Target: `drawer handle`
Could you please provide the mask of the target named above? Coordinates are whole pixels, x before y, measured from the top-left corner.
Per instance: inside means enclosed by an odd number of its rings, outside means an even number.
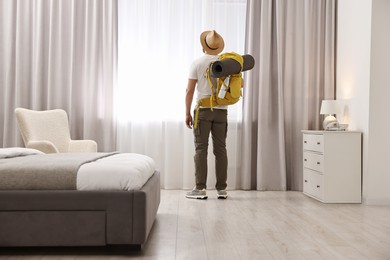
[[[307,160],[308,159],[304,159],[305,163]]]
[[[306,183],[309,181],[305,180],[303,181]]]
[[[320,162],[317,162],[317,165],[320,165]]]
[[[318,188],[320,188],[320,185],[315,186]]]
[[[305,145],[307,142],[308,141],[304,141]]]
[[[318,142],[317,141],[317,145],[320,145],[322,143]]]

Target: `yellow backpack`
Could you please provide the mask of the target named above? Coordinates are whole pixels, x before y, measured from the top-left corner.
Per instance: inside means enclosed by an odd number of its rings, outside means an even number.
[[[212,111],[214,106],[223,106],[230,105],[234,104],[238,102],[241,96],[242,78],[242,70],[244,61],[242,56],[236,53],[232,52],[228,52],[220,55],[219,61],[226,59],[232,59],[239,63],[241,68],[238,73],[220,77],[217,80],[217,86],[214,86],[211,79],[211,71],[214,64],[212,62],[207,70],[206,75],[208,82],[212,91],[212,96],[204,98],[199,100],[197,105],[194,123],[194,128],[197,128],[198,114],[200,107],[210,107]]]

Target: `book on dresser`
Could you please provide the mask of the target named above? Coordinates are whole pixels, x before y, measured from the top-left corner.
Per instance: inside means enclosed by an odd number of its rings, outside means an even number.
[[[324,131],[302,130],[303,138],[303,193],[306,195],[325,203],[361,203],[361,132],[351,131]]]

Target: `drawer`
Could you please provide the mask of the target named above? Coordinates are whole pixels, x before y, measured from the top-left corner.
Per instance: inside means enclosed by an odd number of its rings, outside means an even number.
[[[324,185],[323,175],[316,172],[308,169],[304,169],[303,178],[303,192],[307,194],[317,198],[321,200],[323,199],[323,195]]]
[[[307,151],[304,151],[303,154],[303,164],[304,168],[308,168],[319,172],[324,172],[324,155]]]
[[[322,134],[303,134],[303,149],[306,150],[314,151],[323,153],[324,149],[324,144],[323,146],[324,140],[324,138]]]

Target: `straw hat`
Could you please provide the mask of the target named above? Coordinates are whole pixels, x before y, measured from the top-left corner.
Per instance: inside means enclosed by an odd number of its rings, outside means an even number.
[[[222,37],[214,30],[210,31],[205,31],[201,33],[200,37],[200,41],[203,48],[208,54],[215,55],[221,53],[224,48],[224,41]]]

